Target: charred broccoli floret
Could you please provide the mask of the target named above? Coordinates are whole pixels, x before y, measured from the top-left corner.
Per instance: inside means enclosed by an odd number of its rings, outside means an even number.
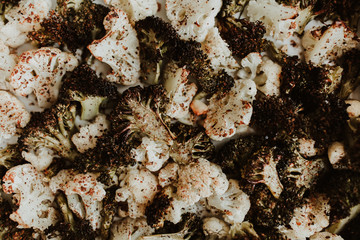
[[[233,54],[235,56],[241,59],[248,55],[249,53],[254,52],[262,52],[266,50],[267,46],[267,41],[263,37],[266,31],[264,26],[259,22],[250,22],[245,19],[236,19],[227,17],[229,18],[220,18],[218,21],[218,26],[220,33],[221,37],[228,43],[229,47]]]
[[[41,28],[37,31],[31,32],[29,35],[30,39],[35,40],[41,46],[47,46],[57,44],[62,47],[66,46],[70,51],[74,52],[78,49],[88,45],[95,39],[100,37],[106,33],[103,26],[103,20],[110,10],[102,5],[94,3],[90,0],[73,1],[61,0],[57,0],[57,7],[55,11],[51,11],[49,17],[41,22]]]
[[[138,36],[140,44],[140,54],[143,59],[145,59],[142,64],[142,70],[144,73],[144,80],[151,83],[157,83],[162,69],[165,62],[172,60],[180,67],[186,66],[186,67],[190,72],[190,76],[194,77],[205,92],[209,93],[213,93],[220,90],[227,91],[233,86],[234,82],[233,78],[224,71],[218,73],[214,71],[207,56],[201,49],[201,44],[191,40],[189,41],[181,40],[179,36],[170,24],[165,22],[159,18],[155,17],[147,17],[146,19],[138,21],[135,26]]]
[[[8,145],[6,148],[0,149],[0,166],[4,167],[7,169],[9,169],[24,162],[22,155],[21,157],[21,152],[18,144],[13,144],[15,145]]]
[[[73,101],[81,103],[81,119],[86,120],[90,120],[99,114],[101,106],[108,101],[116,98],[118,94],[117,91],[116,86],[101,78],[97,77],[95,71],[91,69],[88,65],[84,64],[76,68],[68,78],[64,79],[62,87],[60,94],[60,98],[63,100],[73,102]]]
[[[345,53],[339,60],[339,63],[343,68],[344,69],[341,81],[341,87],[340,92],[339,94],[340,98],[346,99],[359,85],[360,87],[360,50],[356,49],[350,51]]]
[[[39,157],[45,152],[52,153],[54,155],[68,159],[74,159],[77,154],[75,149],[71,141],[71,137],[76,129],[75,124],[76,106],[69,103],[59,103],[41,113],[37,113],[32,116],[31,120],[24,130],[22,135],[19,140],[21,151],[31,154],[30,158]],[[27,159],[26,155],[24,159]]]
[[[247,4],[248,4],[249,0],[224,0],[219,14],[217,15],[220,17],[230,17],[237,13],[242,13]]]
[[[101,214],[103,218],[100,229],[100,232],[102,239],[108,239],[109,235],[110,228],[113,222],[115,216],[117,212],[117,206],[118,202],[114,201],[116,192],[116,188],[111,188],[109,189],[108,189],[105,197],[103,201],[103,208]]]
[[[199,127],[195,127],[179,123],[175,123],[171,128],[171,131],[174,135],[176,139],[170,149],[170,155],[176,162],[181,163],[187,163],[193,160],[200,158],[211,159],[215,151],[215,147],[208,136],[204,133],[203,129]]]

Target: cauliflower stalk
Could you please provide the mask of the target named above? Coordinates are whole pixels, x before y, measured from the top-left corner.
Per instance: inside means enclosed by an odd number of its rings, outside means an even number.
[[[17,134],[21,128],[25,127],[30,120],[31,115],[27,111],[22,103],[14,96],[10,92],[0,90],[0,113],[1,111],[0,118],[0,141],[3,139],[9,139]]]
[[[144,216],[146,207],[151,203],[157,192],[157,186],[158,184],[157,177],[148,170],[146,169],[129,168],[125,176],[120,183],[120,188],[116,191],[116,195],[115,200],[118,202],[127,202],[128,206],[128,210],[124,211],[119,207],[119,216],[124,217],[136,218]]]
[[[141,162],[147,169],[153,172],[160,170],[165,162],[168,160],[169,156],[169,148],[166,144],[161,142],[157,142],[147,137],[143,137],[141,145],[138,148],[130,150],[133,157],[137,162]]]
[[[166,107],[166,114],[171,117],[183,122],[190,122],[191,115],[189,111],[191,102],[197,91],[197,87],[195,83],[188,83],[188,79],[189,71],[184,68],[179,68],[175,65],[171,65],[167,67],[165,74],[165,81],[164,86],[167,92],[167,96],[169,97],[169,102]]]
[[[207,114],[207,116],[204,122],[204,127],[208,136],[214,140],[220,141],[244,130],[250,122],[252,111],[252,102],[257,92],[255,83],[251,80],[237,80],[234,86],[227,94],[221,95],[215,94],[211,97]]]
[[[243,221],[246,215],[250,208],[250,199],[248,195],[241,190],[238,181],[231,179],[229,181],[229,186],[227,190],[224,194],[220,195],[213,195],[207,199],[209,205],[218,209],[222,211],[225,217],[224,216],[225,221],[231,224],[244,222]]]
[[[360,42],[355,33],[350,30],[342,21],[335,22],[324,31],[323,26],[314,27],[306,31],[305,32],[302,38],[302,44],[304,48],[305,52],[305,60],[317,66],[329,64],[331,65],[335,59],[341,56],[346,52],[352,49],[360,46]]]
[[[118,8],[126,12],[130,19],[134,21],[138,21],[145,18],[149,16],[155,15],[158,9],[157,1],[155,0],[105,0],[105,3],[116,8]]]
[[[12,48],[16,48],[20,46],[26,42],[28,38],[27,35],[30,31],[39,30],[41,21],[46,17],[49,12],[51,8],[51,1],[45,0],[21,0],[18,6],[12,8],[5,13],[5,18],[6,22],[0,19],[0,40]]]
[[[102,202],[101,202],[105,197],[106,193],[103,184],[97,181],[95,175],[90,173],[84,174],[78,174],[70,170],[61,170],[57,175],[50,180],[50,188],[55,194],[57,190],[61,190],[67,195],[70,200],[69,204],[69,208],[76,213],[81,213],[77,215],[84,218],[90,222],[91,227],[95,230],[99,228],[101,223],[102,217],[101,218]],[[82,210],[81,203],[79,197],[81,197],[85,213],[86,214],[82,214]]]
[[[215,17],[221,9],[222,2],[217,0],[195,0],[197,1],[189,0],[166,0],[166,14],[172,25],[176,30],[183,40],[188,40],[192,39],[199,42],[203,42],[210,29],[212,29],[215,25]]]
[[[18,223],[18,228],[34,228],[42,231],[50,226],[55,224],[57,220],[56,211],[51,205],[54,200],[54,195],[47,184],[43,180],[45,177],[43,173],[39,172],[30,164],[25,164],[23,165],[19,165],[8,170],[3,178],[3,191],[8,194],[14,193],[13,197],[17,200],[18,209],[10,215],[10,219]]]
[[[89,149],[91,149],[95,147],[97,142],[97,139],[103,135],[109,127],[109,122],[106,120],[106,116],[101,114],[96,117],[94,122],[80,128],[79,132],[73,135],[71,139],[74,144],[78,150],[78,151],[82,153]]]
[[[109,65],[113,71],[106,76],[109,81],[125,85],[131,85],[135,84],[139,81],[140,73],[139,43],[136,32],[130,23],[126,13],[119,9],[114,9],[104,18],[104,27],[107,33],[102,39],[93,41],[88,47],[91,53],[99,60]]]
[[[150,227],[147,223],[145,218],[139,218],[135,219],[129,218],[125,218],[121,220],[113,223],[111,228],[110,239],[113,240],[136,240],[143,236],[151,235],[154,233],[154,229]]]
[[[215,27],[210,29],[205,39],[201,44],[202,50],[207,54],[211,64],[215,71],[219,71],[223,69],[229,74],[232,74],[241,67],[239,65],[232,55],[227,43],[221,38],[218,28]]]
[[[25,52],[20,56],[18,64],[14,67],[9,80],[9,84],[12,90],[16,95],[27,96],[33,93],[35,94],[38,106],[42,108],[49,108],[57,99],[62,78],[66,72],[71,71],[79,64],[76,57],[69,53],[63,52],[57,48],[47,47],[36,50],[32,50]]]

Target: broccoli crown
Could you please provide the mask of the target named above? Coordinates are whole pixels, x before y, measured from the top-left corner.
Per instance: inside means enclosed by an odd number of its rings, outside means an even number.
[[[218,17],[230,17],[234,15],[236,13],[242,13],[246,5],[248,4],[249,0],[224,0],[222,6],[222,7],[218,15]]]
[[[223,18],[219,18],[218,21],[218,26],[220,33],[221,37],[228,43],[229,47],[233,54],[235,56],[241,59],[248,55],[249,53],[254,52],[262,52],[266,50],[267,46],[267,42],[263,37],[266,32],[265,27],[259,22],[250,22],[245,19]]]
[[[44,148],[50,149],[58,156],[70,159],[74,159],[76,152],[71,141],[71,137],[75,130],[75,124],[76,106],[69,103],[59,103],[41,113],[34,113],[29,123],[24,130],[24,131],[19,140],[20,146],[20,150],[23,151],[38,150]]]
[[[148,17],[135,23],[135,27],[138,34],[140,45],[140,54],[145,61],[143,61],[142,71],[145,71],[145,74],[154,70],[149,68],[154,68],[154,62],[156,65],[156,69],[161,68],[159,65],[172,60],[180,67],[186,66],[186,67],[190,72],[190,76],[194,77],[205,92],[212,93],[219,91],[229,91],[234,84],[234,79],[224,71],[217,73],[210,65],[210,61],[205,53],[201,49],[201,44],[192,40],[187,41],[181,40],[179,36],[171,25],[156,17]]]
[[[6,148],[0,149],[0,166],[4,167],[7,169],[9,169],[17,165],[19,165],[23,163],[24,161],[23,157],[21,156],[21,152],[18,144],[13,144],[15,145],[8,145]]]
[[[171,203],[173,200],[170,193],[170,196],[167,191],[172,190],[170,187],[170,189],[164,190],[164,189],[156,194],[154,199],[152,203],[148,206],[147,206],[145,214],[147,218],[147,221],[148,225],[152,227],[157,229],[163,227],[164,225],[166,213],[167,215],[169,211],[172,206]]]
[[[317,186],[318,191],[326,194],[330,198],[329,203],[331,207],[330,218],[330,222],[335,222],[346,217],[350,215],[350,208],[356,205],[360,204],[360,173],[347,170],[334,170],[328,172],[322,179]]]
[[[91,0],[83,0],[78,7],[72,5],[71,2],[64,0],[58,0],[58,6],[55,11],[51,11],[49,17],[41,22],[41,27],[39,30],[29,33],[29,38],[39,43],[40,46],[48,46],[56,43],[63,47],[66,46],[70,51],[74,52],[78,49],[88,45],[96,38],[100,37],[106,33],[103,26],[103,20],[110,10],[102,5],[93,3]]]
[[[70,76],[64,79],[62,87],[60,91],[60,101],[73,101],[81,103],[81,119],[88,120],[92,119],[99,114],[101,105],[102,105],[108,101],[116,99],[117,95],[118,95],[116,86],[112,84],[104,79],[100,78],[96,75],[95,71],[90,68],[87,64],[82,64],[74,70]]]

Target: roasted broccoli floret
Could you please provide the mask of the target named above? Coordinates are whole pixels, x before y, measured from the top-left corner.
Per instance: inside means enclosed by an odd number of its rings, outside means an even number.
[[[267,46],[267,42],[263,37],[266,32],[265,27],[259,22],[252,23],[245,19],[236,19],[228,17],[229,18],[222,18],[218,19],[218,26],[220,33],[221,37],[228,43],[229,47],[233,54],[235,56],[241,59],[248,55],[249,53],[254,52],[262,52],[266,50]]]
[[[104,239],[108,239],[109,235],[109,232],[115,216],[117,212],[118,203],[115,200],[114,202],[117,187],[113,187],[113,188],[108,189],[105,197],[103,201],[103,208],[101,214],[103,218],[102,221],[100,229],[100,234],[103,240]]]
[[[25,159],[35,165],[39,169],[43,170],[49,166],[55,156],[65,158],[71,160],[78,154],[71,141],[71,137],[76,130],[75,124],[76,106],[69,103],[59,103],[41,113],[34,114],[30,122],[26,127],[22,135],[19,140],[20,148]]]
[[[318,0],[276,0],[278,3],[290,6],[295,6],[293,7],[299,6],[303,9],[308,7],[310,6],[314,7]]]
[[[338,61],[344,70],[342,76],[341,83],[341,87],[339,95],[339,97],[345,99],[359,86],[360,86],[360,50],[356,49],[350,51],[345,53]]]
[[[322,179],[322,181],[318,184],[317,188],[319,192],[325,193],[329,198],[329,202],[331,207],[330,216],[330,222],[334,223],[350,215],[350,209],[356,205],[360,204],[360,173],[354,172],[347,170],[334,170],[328,172]]]
[[[215,151],[215,147],[208,136],[205,133],[201,127],[195,127],[179,123],[177,123],[171,126],[171,131],[174,135],[176,139],[170,149],[170,156],[175,161],[179,163],[188,163],[193,160],[200,158],[211,159]]]
[[[7,169],[9,169],[24,162],[24,160],[22,156],[21,157],[21,152],[18,144],[13,144],[15,145],[8,145],[6,148],[0,149],[0,166],[4,167]]]
[[[162,69],[165,62],[172,60],[180,67],[186,66],[186,67],[190,72],[190,76],[194,77],[205,92],[209,93],[213,93],[220,90],[228,90],[233,86],[234,82],[233,78],[224,71],[218,73],[214,71],[207,56],[201,49],[201,44],[192,40],[189,41],[181,40],[179,36],[170,24],[166,23],[159,18],[153,17],[147,17],[146,19],[138,21],[135,26],[138,36],[140,44],[140,54],[143,59],[145,59],[142,64],[142,70],[144,73],[144,80],[151,83],[157,83]]]
[[[91,69],[88,65],[84,64],[76,68],[69,77],[64,79],[62,87],[60,93],[60,97],[63,101],[78,102],[81,104],[81,120],[90,120],[99,114],[101,106],[105,104],[108,100],[114,100],[118,95],[117,91],[116,86],[101,78],[97,77],[95,71]]]
[[[47,46],[57,44],[62,47],[66,46],[70,51],[74,52],[78,49],[88,45],[95,39],[100,37],[106,33],[103,26],[103,20],[109,11],[109,9],[102,5],[94,3],[90,0],[73,1],[63,0],[57,0],[57,8],[53,11],[51,11],[49,17],[44,20],[41,24],[41,28],[40,29],[29,34],[30,39],[34,40],[39,43],[40,46]]]
[[[220,17],[232,17],[234,14],[239,13],[241,14],[246,6],[248,4],[249,0],[224,0],[219,14],[217,15]]]

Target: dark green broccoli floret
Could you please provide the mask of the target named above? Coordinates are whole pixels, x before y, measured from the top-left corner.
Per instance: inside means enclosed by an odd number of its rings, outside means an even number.
[[[31,120],[24,130],[24,131],[19,140],[21,150],[27,152],[32,151],[36,152],[45,149],[52,150],[54,155],[68,159],[73,159],[76,155],[76,151],[71,141],[71,137],[76,129],[75,125],[76,105],[61,103],[53,106],[52,108],[48,109],[41,113],[33,114]]]
[[[114,201],[117,187],[112,187],[114,188],[107,189],[105,199],[104,197],[103,204],[103,208],[101,212],[102,217],[102,221],[100,229],[100,234],[103,240],[104,239],[108,239],[109,235],[109,231],[112,223],[117,212],[118,203]]]
[[[7,169],[9,169],[15,166],[23,163],[24,161],[23,157],[22,157],[20,149],[18,144],[13,144],[15,145],[8,145],[6,148],[0,149],[0,166],[2,166],[6,168]]]
[[[106,33],[103,26],[103,20],[110,10],[108,8],[102,5],[93,3],[91,0],[83,0],[79,3],[75,3],[71,1],[63,0],[57,0],[57,7],[55,11],[51,11],[48,18],[44,19],[41,23],[41,27],[40,29],[29,34],[30,39],[34,40],[39,43],[40,46],[48,46],[56,43],[62,47],[66,46],[70,51],[74,52],[78,49],[88,45],[95,39],[100,37]]]
[[[220,17],[230,17],[237,13],[239,13],[241,14],[246,6],[248,4],[249,0],[224,0],[222,6],[222,7],[218,15]]]
[[[116,86],[101,78],[97,77],[95,71],[91,69],[88,65],[84,64],[76,68],[69,77],[64,79],[60,95],[60,99],[67,101],[75,101],[81,103],[81,119],[86,120],[90,120],[99,114],[101,105],[105,104],[108,100],[112,100],[116,98],[118,94],[117,91]]]
[[[205,133],[201,127],[195,127],[179,123],[177,123],[171,126],[171,131],[174,135],[176,139],[171,147],[170,152],[170,157],[175,161],[179,163],[187,163],[190,161],[200,158],[204,158],[210,160],[213,156],[215,149],[215,147],[208,136]]]
[[[359,204],[360,204],[360,173],[347,170],[333,170],[323,177],[322,181],[317,186],[319,192],[325,193],[329,199],[329,203],[331,207],[330,216],[330,222],[334,223],[340,220],[349,216],[351,208]]]
[[[267,42],[263,37],[266,31],[264,26],[259,22],[250,22],[245,19],[236,19],[228,17],[229,18],[222,18],[218,19],[218,26],[220,33],[221,37],[228,43],[229,47],[233,54],[235,56],[241,59],[248,55],[249,53],[254,52],[262,52],[266,50],[267,46]]]
[[[295,7],[299,5],[301,9],[305,8],[310,7],[308,6],[314,7],[318,0],[276,0],[279,4],[283,4],[289,6],[293,6]]]
[[[359,85],[360,87],[360,50],[356,49],[350,51],[345,53],[338,61],[339,63],[342,67],[344,69],[341,81],[341,89],[339,95],[341,98],[346,99]]]
[[[140,55],[143,60],[142,66],[143,76],[144,80],[151,83],[157,83],[165,62],[173,61],[180,67],[186,66],[186,67],[190,72],[190,76],[194,77],[203,90],[208,93],[213,93],[217,91],[227,91],[234,85],[234,79],[223,71],[218,73],[211,67],[209,58],[201,49],[201,44],[192,40],[188,41],[181,40],[179,36],[171,25],[156,17],[148,17],[135,23],[135,26],[138,36],[140,44]]]

